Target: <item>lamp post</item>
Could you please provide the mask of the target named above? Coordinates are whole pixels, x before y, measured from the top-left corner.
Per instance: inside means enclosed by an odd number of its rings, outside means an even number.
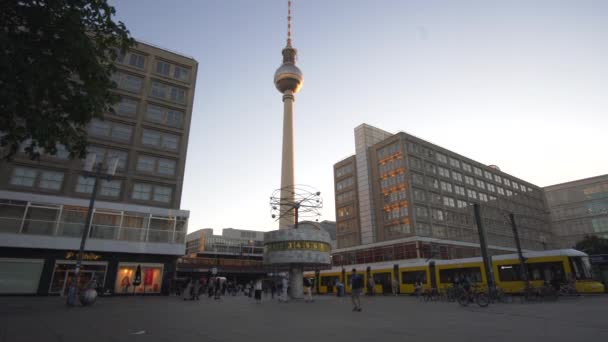
[[[95,163],[96,155],[94,154],[90,154],[86,157],[84,170],[86,171],[85,176],[94,178],[93,187],[88,210],[83,231],[72,283],[69,289],[66,304],[69,306],[75,306],[78,295],[78,286],[80,278],[80,270],[82,265],[82,261],[87,238],[89,234],[92,222],[94,206],[99,184],[99,179],[102,178],[109,181],[115,172],[118,162],[118,158],[114,158],[110,161],[106,175],[102,174],[103,163],[101,162]]]

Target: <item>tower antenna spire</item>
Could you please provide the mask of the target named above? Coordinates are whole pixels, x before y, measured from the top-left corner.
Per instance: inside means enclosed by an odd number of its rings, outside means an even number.
[[[291,7],[292,1],[290,0],[288,0],[288,15],[287,17],[288,21],[287,26],[288,24],[287,37],[287,46],[290,47],[292,46],[291,27],[292,20],[291,11]]]

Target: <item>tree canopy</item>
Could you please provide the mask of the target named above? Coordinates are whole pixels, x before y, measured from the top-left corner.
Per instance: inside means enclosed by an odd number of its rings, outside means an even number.
[[[120,98],[110,91],[116,86],[111,78],[114,67],[113,63],[118,53],[126,51],[134,42],[124,24],[113,20],[115,9],[104,0],[9,0],[0,5],[0,143],[1,149],[0,158],[9,159],[17,152],[22,144],[27,144],[25,150],[32,159],[37,158],[40,149],[53,156],[57,151],[57,144],[63,144],[73,158],[82,158],[86,155],[87,137],[86,127],[90,120],[102,117]]]
[[[586,253],[590,255],[597,254],[608,254],[608,239],[603,238],[593,235],[587,235],[584,239],[576,243],[575,248]]]

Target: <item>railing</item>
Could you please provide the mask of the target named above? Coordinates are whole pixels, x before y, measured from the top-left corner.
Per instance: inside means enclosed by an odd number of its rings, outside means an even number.
[[[96,224],[94,220],[89,233],[89,238],[111,240],[141,242],[150,242],[184,244],[186,234],[185,229],[185,225],[181,225],[178,230],[174,221],[168,220],[170,224],[166,225],[165,229],[156,229],[140,227],[130,227],[121,222],[124,220],[117,220],[120,224],[112,225]],[[0,233],[4,233],[66,237],[73,237],[77,238],[81,237],[85,226],[83,222],[76,222],[64,221],[56,219],[35,219],[27,218],[24,211],[21,217],[14,217],[0,216]],[[146,219],[147,224],[151,219]]]

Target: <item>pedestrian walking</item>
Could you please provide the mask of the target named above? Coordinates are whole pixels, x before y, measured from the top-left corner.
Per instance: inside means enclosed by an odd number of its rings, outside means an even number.
[[[311,282],[309,278],[304,277],[303,281],[303,285],[305,289],[305,302],[311,302],[313,301],[312,294],[312,286]]]
[[[399,292],[399,283],[396,277],[392,279],[392,292],[394,296],[397,296]]]
[[[288,282],[287,277],[283,277],[281,280],[281,294],[279,298],[279,301],[284,302],[288,302],[288,286],[289,286]]]
[[[184,301],[190,299],[193,283],[192,285],[192,279],[188,279],[187,283],[184,290],[182,294],[182,297]]]
[[[254,295],[256,302],[257,303],[261,303],[262,289],[262,281],[263,280],[259,279],[255,281],[254,287],[255,295]]]
[[[370,275],[368,279],[368,285],[367,283],[368,289],[368,295],[373,296],[375,293],[375,282],[373,278],[374,277]]]
[[[195,279],[193,287],[192,299],[195,300],[199,300],[200,290],[200,283],[199,279]]]
[[[353,305],[353,311],[362,312],[360,297],[361,293],[363,289],[364,285],[363,277],[357,273],[356,269],[352,269],[351,286],[351,298]]]

